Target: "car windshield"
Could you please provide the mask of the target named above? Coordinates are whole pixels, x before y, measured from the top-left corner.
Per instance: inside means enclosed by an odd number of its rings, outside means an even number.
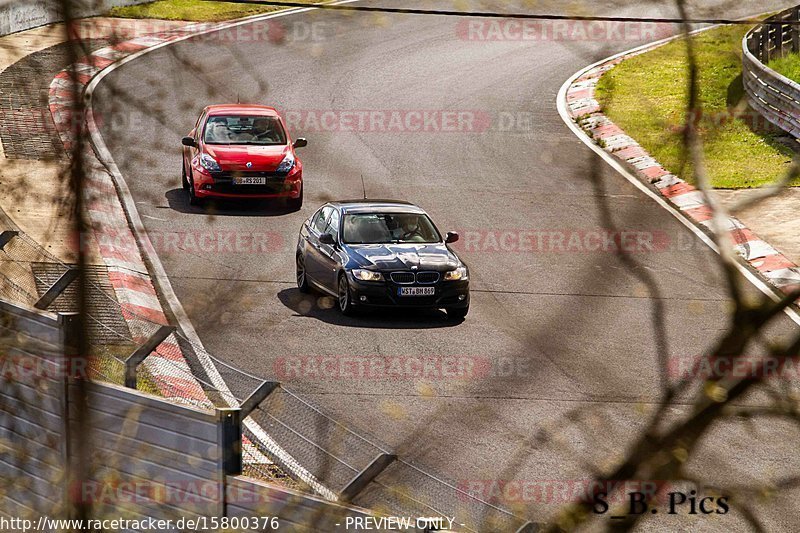
[[[414,213],[366,213],[362,214],[349,214],[344,217],[343,228],[343,242],[349,244],[411,243],[436,243],[441,241],[440,235],[427,215]]]
[[[210,116],[206,124],[204,138],[205,144],[268,145],[286,145],[286,135],[279,118],[272,116]]]

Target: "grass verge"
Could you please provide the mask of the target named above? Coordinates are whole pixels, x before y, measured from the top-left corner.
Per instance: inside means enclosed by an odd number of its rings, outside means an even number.
[[[215,22],[281,10],[281,6],[255,5],[250,5],[228,2],[218,2],[202,0],[159,0],[154,2],[124,7],[114,7],[108,15],[115,17],[130,18],[146,18],[203,22]],[[304,2],[312,3],[312,0],[297,0]]]
[[[762,186],[781,176],[790,163],[793,152],[783,141],[781,133],[768,126],[765,120],[747,105],[742,85],[741,58],[741,41],[748,28],[743,26],[723,26],[693,36],[698,65],[700,96],[703,114],[695,119],[703,141],[706,167],[712,185],[717,188],[748,188]],[[692,166],[686,159],[682,145],[682,134],[688,95],[688,65],[685,40],[680,39],[656,49],[623,61],[602,77],[597,88],[597,98],[607,116],[638,142],[669,171],[692,183]],[[792,185],[800,185],[799,179]]]
[[[800,84],[800,54],[792,53],[780,58],[769,61],[768,66],[777,72]]]
[[[90,356],[89,365],[90,369],[96,372],[95,378],[101,381],[106,381],[119,385],[123,385],[125,380],[125,367],[123,362],[137,347],[131,343],[124,345],[111,345],[95,346],[89,355]],[[163,396],[152,376],[142,364],[137,371],[137,390],[157,396]]]

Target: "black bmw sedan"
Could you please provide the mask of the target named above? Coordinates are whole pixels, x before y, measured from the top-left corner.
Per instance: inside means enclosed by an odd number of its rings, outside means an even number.
[[[452,318],[463,319],[469,311],[469,270],[448,245],[458,239],[458,233],[449,232],[443,237],[424,210],[408,202],[389,200],[348,200],[326,203],[305,222],[300,230],[296,255],[297,284],[300,291],[307,292],[313,288],[336,297],[341,313],[349,315],[357,309],[371,306],[396,307],[444,308]]]

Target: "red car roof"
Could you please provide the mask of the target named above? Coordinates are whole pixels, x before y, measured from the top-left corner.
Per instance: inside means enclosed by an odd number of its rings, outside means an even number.
[[[278,116],[277,111],[272,107],[260,105],[248,104],[222,104],[218,105],[211,105],[206,108],[210,116],[230,114],[245,115],[255,115]]]

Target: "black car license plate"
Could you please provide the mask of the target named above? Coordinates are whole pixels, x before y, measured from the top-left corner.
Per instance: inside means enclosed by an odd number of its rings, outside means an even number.
[[[431,296],[435,295],[435,287],[399,287],[398,290],[398,296]]]

